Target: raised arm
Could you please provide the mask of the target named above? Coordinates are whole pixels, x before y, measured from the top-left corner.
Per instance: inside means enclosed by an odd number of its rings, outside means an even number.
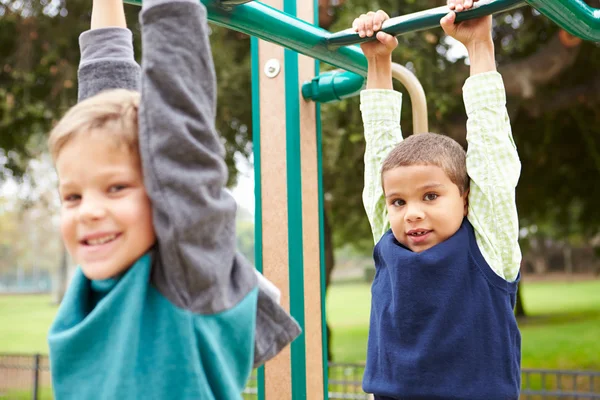
[[[493,42],[491,36],[491,16],[454,25],[454,13],[442,19],[442,25],[446,32],[465,44],[469,54],[471,65],[471,76],[466,82],[463,89],[465,106],[468,118],[467,125],[467,170],[471,181],[470,188],[468,218],[474,228],[477,242],[484,258],[496,273],[508,281],[514,281],[518,275],[521,259],[521,254],[518,242],[518,218],[515,200],[515,190],[520,174],[520,162],[512,136],[510,122],[506,107],[506,96],[502,78],[496,71]]]
[[[134,56],[131,31],[127,29],[122,0],[94,0],[92,12],[91,29],[83,33],[80,37],[81,59],[78,74],[79,87],[78,92],[79,101],[83,100],[105,90],[118,88],[122,89],[139,90],[140,68],[135,61]]]
[[[223,158],[224,150],[215,128],[216,96],[216,81],[209,41],[206,8],[196,0],[144,0],[141,14],[143,47],[140,116],[140,148],[146,187],[152,202],[154,223],[159,250],[153,271],[153,282],[164,295],[175,304],[196,313],[209,314],[222,312],[237,305],[258,283],[253,270],[235,254],[235,224],[236,202],[224,189],[227,178],[227,170]]]
[[[368,62],[367,90],[361,91],[361,107],[366,145],[364,159],[365,165],[363,199],[364,206],[371,226],[374,241],[376,244],[389,228],[385,198],[381,183],[381,169],[383,162],[392,148],[402,140],[402,135],[399,123],[400,117],[402,97],[400,93],[393,90],[392,82],[391,53],[396,47],[398,43],[395,38],[382,32],[377,32],[388,17],[383,11],[369,13],[356,19],[353,24],[354,29],[362,36],[377,34],[378,41],[361,44]]]

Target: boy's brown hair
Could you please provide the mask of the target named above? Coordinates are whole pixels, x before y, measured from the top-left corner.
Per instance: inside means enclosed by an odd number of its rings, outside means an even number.
[[[469,188],[469,179],[466,168],[466,152],[459,143],[449,137],[443,135],[432,133],[414,134],[404,140],[395,147],[388,155],[383,164],[381,172],[381,177],[387,171],[397,167],[416,165],[434,165],[440,167],[447,175],[452,182],[458,186],[461,195],[465,193]]]
[[[52,158],[55,163],[61,151],[74,137],[83,134],[89,135],[101,129],[103,135],[114,140],[116,145],[124,145],[134,154],[139,155],[138,142],[138,112],[140,100],[140,93],[122,89],[116,89],[103,92],[79,103],[71,108],[51,131],[49,136],[48,143]]]

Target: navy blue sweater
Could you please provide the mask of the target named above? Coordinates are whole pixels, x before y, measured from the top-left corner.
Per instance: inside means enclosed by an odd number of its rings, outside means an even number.
[[[375,246],[374,255],[376,274],[372,287],[372,301],[366,369],[363,380],[363,390],[376,395],[407,400],[418,399],[505,400],[518,399],[520,388],[520,357],[521,339],[513,311],[516,298],[517,282],[508,282],[495,274],[480,253],[471,224],[465,218],[459,230],[449,239],[421,253],[415,253],[402,246],[394,237],[390,229]]]

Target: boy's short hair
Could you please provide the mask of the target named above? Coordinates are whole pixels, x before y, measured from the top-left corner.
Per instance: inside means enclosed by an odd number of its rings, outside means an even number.
[[[430,133],[421,133],[412,135],[398,144],[388,155],[384,161],[381,172],[381,177],[387,171],[401,166],[422,165],[434,165],[440,167],[447,175],[452,182],[458,186],[461,195],[465,193],[469,188],[469,179],[466,167],[466,152],[460,144],[451,138],[440,134]]]
[[[61,151],[74,137],[83,134],[91,134],[102,129],[102,134],[109,138],[114,140],[116,145],[124,145],[134,154],[139,154],[138,143],[138,112],[140,100],[140,96],[138,92],[121,89],[116,89],[103,92],[79,103],[71,108],[51,131],[49,136],[48,143],[52,158],[55,162]]]

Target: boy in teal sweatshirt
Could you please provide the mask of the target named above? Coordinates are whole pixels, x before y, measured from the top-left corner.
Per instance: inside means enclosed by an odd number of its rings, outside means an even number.
[[[196,0],[144,0],[141,16],[143,51],[141,71],[133,56],[131,32],[127,30],[121,0],[94,0],[91,30],[80,37],[82,55],[79,72],[79,95],[81,102],[69,111],[51,132],[49,144],[59,177],[59,190],[62,202],[61,225],[62,239],[79,266],[48,335],[54,395],[58,399],[239,399],[252,369],[274,356],[300,333],[298,325],[277,303],[251,265],[235,249],[235,202],[225,189],[226,173],[222,145],[215,129],[215,76],[208,38],[205,7]]]

